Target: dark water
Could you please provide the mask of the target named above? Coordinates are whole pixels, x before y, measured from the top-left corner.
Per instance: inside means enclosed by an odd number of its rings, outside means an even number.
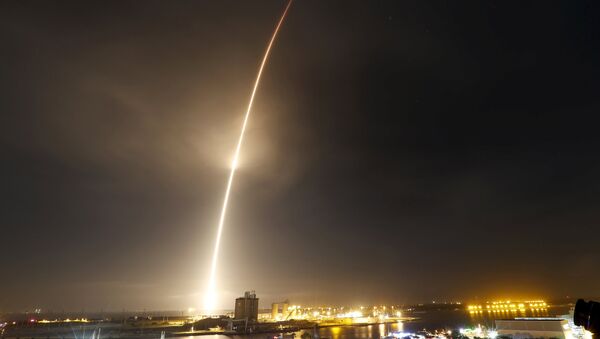
[[[364,326],[347,326],[323,328],[318,330],[319,336],[334,339],[380,338],[392,331],[398,331],[415,332],[423,329],[434,330],[449,329],[453,330],[481,325],[488,327],[494,327],[494,320],[518,317],[546,317],[567,314],[569,311],[568,307],[550,307],[545,311],[510,312],[498,313],[476,313],[472,314],[463,310],[446,310],[428,311],[420,313],[404,313],[405,316],[420,318],[413,321],[399,323],[383,324]],[[196,339],[224,339],[228,338],[237,339],[260,339],[273,338],[275,334],[262,334],[239,336],[214,335],[199,337],[188,337]],[[303,333],[307,332],[312,335],[312,330],[294,332],[295,338],[300,338]]]

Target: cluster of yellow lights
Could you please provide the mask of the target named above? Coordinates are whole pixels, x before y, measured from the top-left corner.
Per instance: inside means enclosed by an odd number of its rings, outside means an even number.
[[[505,301],[497,301],[487,302],[483,305],[469,305],[467,308],[470,313],[482,313],[485,309],[489,312],[500,312],[511,311],[515,312],[519,311],[523,312],[528,309],[537,311],[541,310],[545,310],[547,308],[547,304],[544,300],[526,301],[512,302],[509,300]]]
[[[68,319],[61,319],[49,320],[45,319],[37,321],[39,323],[65,323],[76,322],[85,323],[89,322],[89,320],[85,318],[80,318],[72,319],[66,318]]]
[[[341,313],[336,316],[339,318],[358,318],[363,317],[363,313],[359,311],[352,311],[345,313]]]
[[[383,305],[379,306],[360,306],[356,308],[350,307],[330,307],[326,306],[314,307],[304,307],[297,305],[290,305],[287,310],[293,319],[307,319],[323,321],[337,319],[346,319],[379,318],[380,320],[389,319],[396,317],[402,317],[402,313],[393,306],[387,306]],[[278,314],[274,319],[280,321],[288,318],[286,315]]]

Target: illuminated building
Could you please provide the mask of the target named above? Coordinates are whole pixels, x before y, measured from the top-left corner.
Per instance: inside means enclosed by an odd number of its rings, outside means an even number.
[[[246,291],[244,297],[236,298],[235,306],[234,319],[245,319],[256,322],[258,318],[258,299],[254,291]]]
[[[497,335],[514,339],[543,338],[552,338],[569,339],[573,338],[570,327],[567,320],[559,318],[514,318],[516,319],[504,320],[495,320]]]
[[[471,313],[481,313],[485,311],[490,312],[523,312],[527,310],[534,311],[543,311],[547,310],[547,306],[546,302],[542,300],[528,301],[515,301],[508,300],[504,301],[489,301],[483,304],[473,304],[467,306],[467,310]]]
[[[285,301],[272,304],[272,312],[271,319],[275,321],[278,320],[283,320],[287,319],[290,314],[289,309],[288,311],[289,303],[286,299]]]

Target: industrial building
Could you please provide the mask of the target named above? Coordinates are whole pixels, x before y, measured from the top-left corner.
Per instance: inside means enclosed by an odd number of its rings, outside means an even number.
[[[258,302],[259,300],[256,296],[255,291],[246,291],[243,297],[237,298],[235,302],[234,318],[238,320],[245,319],[250,322],[256,322],[258,319]]]
[[[273,321],[277,321],[287,319],[289,315],[289,311],[288,310],[289,306],[289,302],[290,301],[286,300],[281,302],[272,303],[272,309],[271,318]]]
[[[495,320],[497,335],[500,337],[509,337],[513,339],[546,338],[568,339],[573,337],[567,320],[559,318],[514,318],[516,319],[504,320]]]

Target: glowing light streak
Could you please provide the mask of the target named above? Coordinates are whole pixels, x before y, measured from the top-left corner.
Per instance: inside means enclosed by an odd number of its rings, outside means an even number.
[[[293,0],[290,0],[286,6],[282,15],[279,20],[268,44],[263,58],[259,68],[258,72],[250,98],[244,118],[240,134],[234,154],[228,179],[223,203],[218,225],[217,234],[212,259],[207,292],[205,298],[204,310],[209,312],[214,310],[216,299],[216,273],[218,258],[220,244],[229,198],[234,177],[238,162],[240,152],[247,125],[255,97],[265,65],[268,59],[270,52],[279,30],[291,5]]]

